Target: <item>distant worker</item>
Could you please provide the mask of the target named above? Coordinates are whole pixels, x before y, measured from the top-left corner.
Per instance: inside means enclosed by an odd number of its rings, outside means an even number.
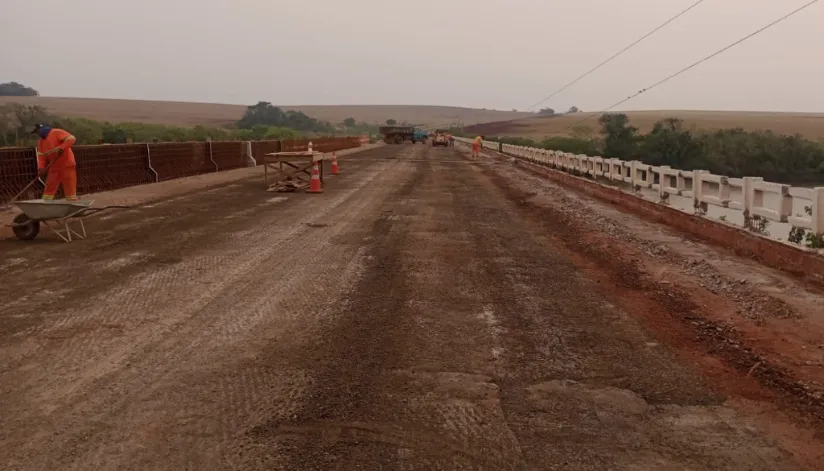
[[[449,147],[454,147],[454,137],[450,132],[448,135],[448,143]]]
[[[47,200],[53,200],[59,187],[62,185],[64,195],[68,201],[77,201],[77,184],[76,163],[72,148],[76,140],[74,136],[62,129],[53,128],[46,124],[36,124],[31,134],[36,134],[40,137],[37,146],[38,177],[46,177],[46,186],[42,199]]]
[[[475,158],[479,158],[480,156],[480,151],[484,137],[484,136],[481,135],[476,137],[472,144],[472,157]]]

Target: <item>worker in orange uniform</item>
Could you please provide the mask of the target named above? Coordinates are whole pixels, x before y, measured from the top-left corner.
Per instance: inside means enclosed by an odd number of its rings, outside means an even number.
[[[68,201],[77,201],[77,184],[76,163],[72,148],[77,139],[65,130],[54,128],[45,124],[36,124],[32,132],[40,137],[37,146],[37,152],[38,174],[41,178],[46,177],[46,187],[43,194],[43,200],[53,200],[58,189],[62,184],[63,192]]]
[[[480,157],[480,151],[484,137],[485,136],[477,136],[473,142],[472,145],[472,156],[473,158]]]

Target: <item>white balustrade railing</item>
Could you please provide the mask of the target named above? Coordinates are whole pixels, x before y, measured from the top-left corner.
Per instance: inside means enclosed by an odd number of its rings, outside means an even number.
[[[818,235],[824,235],[824,187],[806,188],[768,182],[759,177],[734,178],[712,174],[705,170],[686,171],[666,166],[653,166],[641,162],[591,156],[484,141],[483,147],[535,163],[578,174],[627,183],[636,191],[645,189],[654,191],[660,201],[668,201],[671,195],[691,199],[697,213],[704,214],[711,207],[726,208],[743,212],[746,217],[758,217],[808,230]],[[470,144],[473,140],[464,138],[455,138],[458,142]]]

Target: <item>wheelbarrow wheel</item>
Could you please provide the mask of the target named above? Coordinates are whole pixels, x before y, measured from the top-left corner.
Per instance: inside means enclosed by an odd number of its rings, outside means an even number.
[[[26,214],[22,213],[14,217],[12,229],[14,234],[21,240],[32,240],[36,238],[40,231],[40,221],[30,219]]]

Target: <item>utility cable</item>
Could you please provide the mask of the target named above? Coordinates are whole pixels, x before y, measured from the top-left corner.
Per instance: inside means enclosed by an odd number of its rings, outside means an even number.
[[[706,0],[698,0],[687,8],[683,10],[656,28],[621,50],[571,82],[557,90],[545,98],[528,108],[527,112],[557,95],[578,82],[629,50],[633,47],[668,25]]]
[[[602,115],[608,111],[654,88],[659,86],[668,81],[713,58],[741,43],[749,39],[796,14],[818,2],[820,0],[813,0],[746,36],[717,51],[673,74],[645,88],[599,112],[594,113],[579,121],[567,127],[568,130],[590,119],[595,116]]]

